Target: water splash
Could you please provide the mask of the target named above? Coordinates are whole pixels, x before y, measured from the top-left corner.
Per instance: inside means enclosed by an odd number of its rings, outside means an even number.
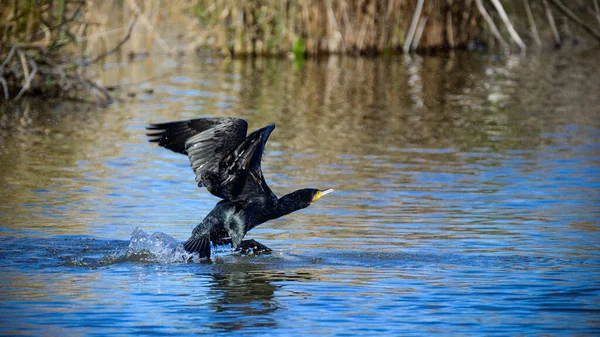
[[[116,264],[131,262],[156,263],[160,264],[185,263],[200,260],[197,254],[193,254],[185,251],[182,244],[169,235],[162,232],[156,232],[150,235],[137,226],[132,233],[129,241],[118,241],[86,240],[85,245],[79,244],[70,246],[79,247],[76,252],[68,251],[60,251],[56,253],[61,259],[66,261],[66,265],[94,268]],[[57,244],[48,244],[52,249],[56,250]]]
[[[151,235],[149,235],[143,230],[138,227],[132,232],[125,258],[127,261],[138,262],[170,263],[187,262],[198,256],[188,253],[179,242],[169,235],[161,232],[156,232]]]

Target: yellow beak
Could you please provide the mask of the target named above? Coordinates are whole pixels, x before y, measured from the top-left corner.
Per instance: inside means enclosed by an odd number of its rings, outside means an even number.
[[[325,189],[327,190],[319,191],[314,195],[312,202],[315,202],[325,195],[326,195],[334,191],[334,189]]]

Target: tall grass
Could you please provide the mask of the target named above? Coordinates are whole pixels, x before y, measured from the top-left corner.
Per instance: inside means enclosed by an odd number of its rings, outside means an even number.
[[[412,20],[412,14],[417,6],[418,0],[260,0],[249,2],[241,2],[233,0],[199,0],[195,10],[207,30],[211,33],[213,44],[226,53],[242,55],[251,54],[281,54],[289,52],[313,54],[328,53],[378,53],[401,50],[406,42],[406,35]],[[410,49],[442,47],[452,47],[464,45],[474,36],[475,12],[472,0],[431,0],[425,1],[420,18],[421,25],[416,27],[418,35],[411,43]]]
[[[198,0],[195,11],[208,35],[207,41],[225,54],[240,55],[258,54],[277,55],[291,52],[295,54],[320,54],[341,53],[364,54],[465,47],[478,40],[506,49],[525,50],[527,44],[535,43],[538,47],[548,43],[549,38],[537,30],[553,31],[555,44],[560,45],[563,38],[578,40],[589,37],[600,40],[596,19],[600,22],[600,7],[597,0],[563,2],[559,0],[318,0],[262,0],[248,1],[226,0]]]
[[[579,42],[589,35],[599,41],[600,0],[564,2],[560,0],[270,0],[239,1],[235,0],[105,0],[0,0],[0,100],[12,101],[20,99],[25,93],[37,93],[49,96],[81,97],[82,91],[107,102],[111,97],[86,66],[99,61],[106,55],[120,49],[131,57],[160,52],[171,56],[200,47],[212,47],[227,55],[283,55],[291,53],[299,56],[336,53],[357,54],[372,54],[466,47],[476,40],[505,49],[525,49],[532,45],[539,47]]]

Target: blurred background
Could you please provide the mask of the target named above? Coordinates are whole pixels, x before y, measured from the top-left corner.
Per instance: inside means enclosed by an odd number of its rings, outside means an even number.
[[[600,40],[600,10],[597,0],[579,0],[564,3],[560,0],[518,0],[510,1],[488,0],[421,0],[357,1],[267,0],[243,2],[224,0],[211,1],[193,0],[157,1],[19,0],[2,0],[0,12],[0,58],[3,62],[0,71],[0,80],[4,101],[16,101],[26,93],[55,97],[70,94],[69,98],[81,98],[82,93],[93,94],[105,103],[111,101],[110,90],[115,83],[103,83],[89,66],[94,65],[106,66],[106,56],[116,56],[120,62],[161,55],[175,58],[200,52],[227,57],[261,56],[303,58],[335,54],[339,55],[388,56],[416,52],[429,54],[457,50],[493,50],[496,54],[524,53],[528,50],[538,53],[556,49],[596,46]]]

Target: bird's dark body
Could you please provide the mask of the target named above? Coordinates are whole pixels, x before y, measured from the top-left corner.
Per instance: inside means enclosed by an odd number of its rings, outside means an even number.
[[[249,200],[227,201],[221,201],[215,207],[193,231],[193,236],[198,236],[209,235],[212,242],[220,243],[219,240],[228,237],[234,246],[238,246],[247,232],[258,225],[272,219],[266,210],[275,206],[275,204],[263,198],[254,198]]]
[[[243,239],[248,231],[260,224],[306,207],[328,192],[315,189],[301,189],[278,199],[265,182],[260,165],[266,143],[275,126],[271,125],[259,129],[247,136],[247,124],[244,120],[235,118],[203,118],[192,120],[153,124],[148,129],[154,132],[148,135],[151,141],[171,150],[188,156],[199,187],[205,187],[212,194],[223,199],[215,207],[193,231],[192,236],[183,244],[186,250],[199,253],[200,257],[210,257],[210,244],[221,244],[230,242],[234,247],[243,248],[244,243]]]

